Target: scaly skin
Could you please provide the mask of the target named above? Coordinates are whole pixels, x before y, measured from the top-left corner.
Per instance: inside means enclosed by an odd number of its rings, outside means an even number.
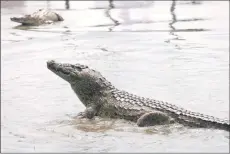
[[[23,17],[13,17],[9,19],[12,19],[10,20],[14,22],[21,23],[22,25],[33,26],[38,26],[44,24],[50,24],[54,22],[63,21],[64,19],[58,14],[57,13],[42,9],[39,9],[39,10],[30,15],[26,15]]]
[[[92,69],[88,68],[88,66],[78,64],[58,63],[52,60],[47,62],[47,66],[49,70],[50,70],[60,77],[68,82],[80,100],[86,107],[85,111],[80,113],[79,117],[83,118],[87,118],[91,119],[95,116],[115,118],[120,118],[133,121],[137,123],[140,127],[175,123],[179,123],[189,127],[202,128],[210,128],[221,129],[229,131],[229,121],[202,114],[200,113],[192,112],[169,103],[152,99],[137,96],[124,91],[118,90],[98,72]]]

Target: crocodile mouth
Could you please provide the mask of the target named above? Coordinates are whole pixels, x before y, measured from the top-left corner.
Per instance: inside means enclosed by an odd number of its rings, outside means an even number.
[[[55,73],[59,73],[60,72],[66,75],[69,75],[71,71],[63,65],[61,64],[56,63],[54,60],[51,60],[47,62],[47,68]]]
[[[11,17],[10,20],[14,22],[21,23],[23,25],[31,26],[36,25],[38,24],[39,20],[30,16],[31,15],[27,15],[23,17]]]
[[[26,18],[20,17],[11,17],[10,20],[16,22],[23,22],[25,19]]]

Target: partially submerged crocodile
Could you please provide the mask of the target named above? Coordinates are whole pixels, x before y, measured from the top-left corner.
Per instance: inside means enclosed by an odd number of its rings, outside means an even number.
[[[86,107],[85,111],[78,114],[78,118],[87,118],[91,119],[95,116],[115,118],[120,118],[133,121],[137,123],[140,127],[175,123],[184,124],[182,125],[198,128],[210,128],[221,129],[229,131],[230,126],[228,120],[223,120],[212,116],[206,115],[200,113],[189,111],[172,104],[158,100],[141,97],[117,89],[98,72],[85,66],[80,64],[58,63],[53,60],[49,60],[51,61],[47,61],[47,66],[49,70],[50,70],[63,79],[70,83],[73,90],[76,94],[80,100]]]
[[[50,24],[56,22],[65,20],[60,16],[60,15],[54,12],[47,10],[43,9],[39,9],[39,10],[30,15],[26,15],[22,17],[13,17],[9,19],[12,19],[10,20],[14,22],[21,23],[22,25],[33,26],[38,26],[44,24]]]

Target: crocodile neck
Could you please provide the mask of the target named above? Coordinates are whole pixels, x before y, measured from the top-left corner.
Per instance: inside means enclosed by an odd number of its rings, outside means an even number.
[[[87,80],[82,80],[71,84],[71,87],[75,93],[81,101],[86,107],[93,103],[94,105],[95,103],[99,105],[103,102],[101,102],[101,98],[106,97],[108,92],[114,91],[115,89],[115,87],[111,84],[112,83],[108,81],[103,77],[97,79],[99,80],[95,82],[90,82]],[[90,84],[90,86],[86,86],[84,85]]]

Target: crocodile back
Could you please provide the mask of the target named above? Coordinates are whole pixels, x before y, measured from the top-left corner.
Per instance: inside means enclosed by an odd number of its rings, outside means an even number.
[[[142,111],[146,109],[146,107],[149,109],[160,111],[167,114],[172,117],[179,123],[193,127],[215,128],[220,128],[229,131],[230,127],[229,122],[228,120],[218,118],[213,116],[207,115],[201,113],[195,112],[190,111],[175,105],[166,102],[153,99],[141,97],[124,91],[122,91],[115,89],[112,93],[113,97],[118,101],[124,101],[121,103],[126,104],[128,104],[128,106],[138,106],[141,111],[142,109]],[[149,112],[149,111],[150,110],[146,111]]]

